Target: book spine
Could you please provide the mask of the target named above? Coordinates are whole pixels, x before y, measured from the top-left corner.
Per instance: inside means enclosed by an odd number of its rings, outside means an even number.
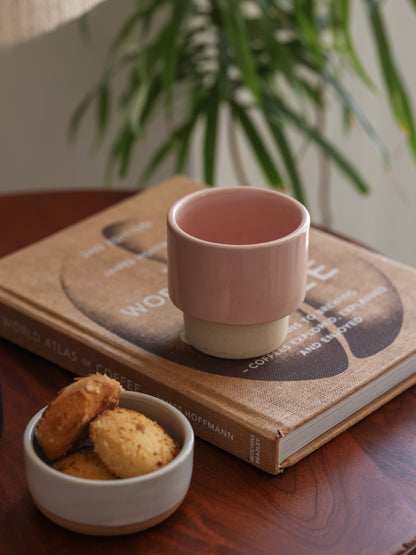
[[[150,377],[141,371],[141,367],[149,367],[150,361],[137,359],[132,362],[127,363],[113,351],[105,352],[105,344],[98,349],[94,340],[77,334],[72,331],[71,335],[39,317],[29,315],[20,308],[14,308],[8,302],[0,300],[0,336],[80,376],[96,372],[104,374],[120,382],[124,389],[144,393],[158,397],[170,403],[180,410],[189,420],[197,436],[262,470],[274,475],[281,472],[278,463],[278,440],[276,436],[270,437],[259,430],[255,430],[235,418],[220,415],[216,410]]]

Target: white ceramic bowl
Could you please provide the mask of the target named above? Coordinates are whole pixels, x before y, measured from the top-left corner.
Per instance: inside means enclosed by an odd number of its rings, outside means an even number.
[[[171,405],[154,397],[139,393],[124,391],[120,398],[120,406],[141,412],[150,418],[157,421],[180,445],[180,452],[174,460],[160,469],[145,475],[126,479],[103,481],[76,478],[62,473],[52,468],[43,459],[35,437],[36,426],[44,409],[38,412],[29,422],[24,433],[23,443],[27,481],[32,498],[43,514],[56,523],[68,529],[82,533],[96,535],[122,535],[143,530],[159,523],[171,515],[182,502],[189,488],[193,466],[194,435],[190,423],[182,413]]]

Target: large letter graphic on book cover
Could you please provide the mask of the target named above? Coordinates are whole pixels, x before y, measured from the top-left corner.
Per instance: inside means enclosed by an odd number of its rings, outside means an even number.
[[[80,312],[107,330],[141,348],[176,363],[202,371],[246,379],[270,381],[299,381],[328,377],[342,373],[347,369],[351,357],[362,358],[371,357],[391,344],[401,329],[403,312],[400,296],[391,281],[378,269],[357,255],[335,249],[329,251],[321,236],[311,234],[310,258],[311,262],[307,296],[301,308],[291,316],[288,336],[283,345],[275,351],[257,359],[232,361],[213,358],[198,352],[187,344],[183,336],[182,313],[169,301],[166,278],[167,266],[164,228],[156,229],[146,222],[131,220],[112,224],[103,230],[103,245],[91,256],[83,258],[79,252],[65,259],[62,267],[61,284],[67,296]]]

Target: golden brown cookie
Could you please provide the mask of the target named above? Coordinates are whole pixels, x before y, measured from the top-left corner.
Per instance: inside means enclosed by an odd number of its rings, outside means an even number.
[[[52,467],[59,471],[72,476],[80,478],[96,480],[106,480],[117,479],[106,467],[98,456],[94,451],[93,447],[85,447],[66,456],[53,463]]]
[[[174,441],[158,423],[153,421],[142,414],[132,410],[121,408],[117,408],[102,413],[90,423],[90,436],[94,443],[95,450],[100,458],[111,472],[121,478],[127,478],[145,474],[160,468],[175,458],[178,453],[178,448]]]
[[[59,392],[56,398],[51,402],[42,415],[37,427],[36,434],[37,439],[46,456],[53,461],[65,456],[70,449],[75,449],[82,444],[88,435],[88,426],[90,421],[104,410],[117,407],[122,388],[117,381],[100,374],[93,374],[84,378],[79,378]]]

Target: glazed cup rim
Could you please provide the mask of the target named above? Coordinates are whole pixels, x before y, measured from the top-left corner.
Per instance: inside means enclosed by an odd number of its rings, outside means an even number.
[[[196,191],[182,197],[173,203],[169,209],[167,216],[167,224],[169,229],[175,234],[183,239],[212,248],[230,250],[236,251],[241,250],[245,251],[249,250],[265,248],[286,243],[307,232],[310,225],[310,216],[306,207],[296,199],[285,193],[278,191],[261,187],[249,186],[240,187],[234,186],[209,188]],[[275,198],[279,197],[289,204],[293,205],[298,209],[300,216],[300,222],[298,226],[290,232],[281,237],[262,242],[243,244],[220,243],[199,238],[182,229],[177,220],[177,212],[184,206],[195,199],[213,195],[230,194],[242,194],[251,193],[259,195],[267,195]]]

